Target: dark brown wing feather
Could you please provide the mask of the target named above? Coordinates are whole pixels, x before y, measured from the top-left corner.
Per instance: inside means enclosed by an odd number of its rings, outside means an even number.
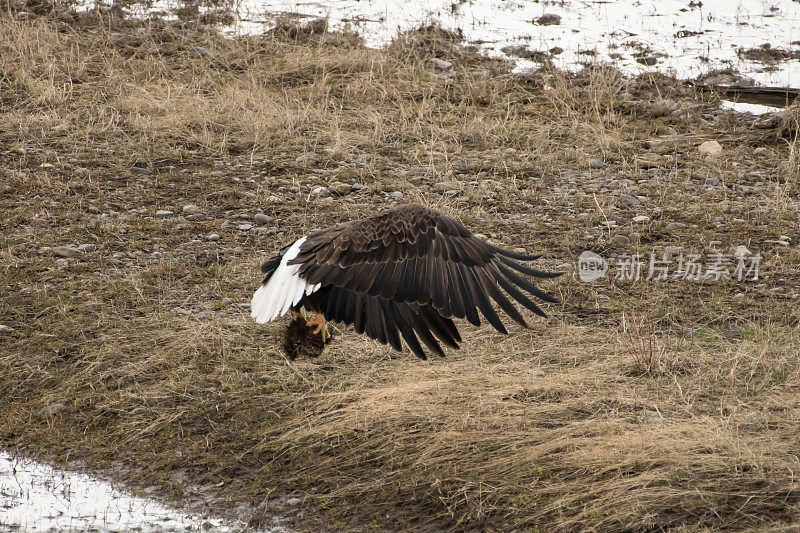
[[[353,324],[357,330],[399,350],[401,336],[416,355],[424,357],[419,340],[435,353],[444,355],[437,341],[456,348],[460,339],[452,318],[465,318],[474,325],[480,325],[479,311],[496,330],[508,333],[492,305],[492,300],[514,320],[523,326],[528,326],[506,294],[536,314],[545,316],[544,312],[525,292],[547,302],[557,301],[517,273],[542,278],[554,277],[560,274],[543,272],[516,262],[533,260],[538,257],[513,252],[496,247],[473,235],[460,223],[420,204],[409,204],[371,217],[338,225],[309,235],[292,264],[300,265],[299,273],[310,285],[319,283],[323,286],[313,299],[319,301],[326,319]]]

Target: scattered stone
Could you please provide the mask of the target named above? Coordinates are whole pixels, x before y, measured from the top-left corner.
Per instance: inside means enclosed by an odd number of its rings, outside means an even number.
[[[754,120],[753,125],[755,128],[762,129],[772,129],[781,126],[783,113],[781,112],[773,112],[771,113],[767,113],[760,115]]]
[[[445,70],[452,70],[454,67],[453,63],[448,61],[437,58],[432,58],[431,61],[436,69]]]
[[[354,191],[359,191],[364,189],[367,187],[363,184],[359,183],[353,183],[351,186],[351,190]]]
[[[338,181],[334,181],[328,185],[329,190],[339,196],[344,196],[351,192],[353,186]]]
[[[180,307],[176,307],[172,310],[176,313],[180,315],[187,316],[191,315],[193,311]]]
[[[42,409],[38,412],[38,416],[42,418],[50,418],[59,413],[67,409],[64,403],[54,403]]]
[[[130,168],[130,172],[133,174],[138,175],[149,175],[152,173],[149,169],[141,167],[134,166]]]
[[[611,240],[612,246],[621,248],[629,246],[631,242],[630,238],[624,235],[615,235]]]
[[[620,200],[624,203],[630,206],[636,206],[641,204],[639,203],[641,203],[639,199],[631,195],[625,193],[621,193],[623,194],[620,194]]]
[[[331,192],[327,187],[321,186],[317,186],[312,189],[310,193],[312,197],[321,198],[326,198],[331,196]]]
[[[221,229],[226,229],[236,227],[236,224],[235,224],[228,220],[226,220],[220,225]]]
[[[254,227],[254,225],[249,223],[245,223],[237,226],[238,229],[242,231],[248,231]]]
[[[638,168],[644,169],[648,169],[659,168],[658,160],[661,158],[656,154],[652,154],[648,157],[641,157],[636,159],[635,162]]]
[[[434,76],[443,79],[449,79],[454,77],[455,73],[455,67],[451,62],[437,58],[432,58],[431,61],[433,64],[434,72]]]
[[[684,223],[680,222],[671,222],[666,226],[666,230],[669,231],[674,231],[674,230],[686,228],[688,226]]]
[[[501,48],[501,52],[513,57],[531,60],[540,63],[547,63],[550,61],[550,57],[549,53],[533,50],[523,45],[512,45]]]
[[[262,225],[267,223],[273,220],[273,217],[263,213],[258,213],[254,215],[253,220],[258,224]]]
[[[88,243],[86,244],[79,245],[77,249],[81,252],[84,253],[90,253],[96,251],[96,245],[92,243]]]
[[[53,164],[49,163],[42,163],[39,167],[46,170],[53,169],[56,167]]]
[[[755,79],[730,71],[727,72],[721,72],[700,77],[699,80],[709,85],[723,85],[746,86],[755,86]]]
[[[617,227],[618,223],[614,220],[606,220],[608,221],[603,221],[601,222],[601,226],[606,227],[604,228],[611,229]]]
[[[563,48],[559,47],[560,46],[555,46],[548,50],[551,55],[559,55],[563,53],[564,52]]]
[[[215,233],[211,233],[206,236],[206,240],[211,242],[215,242],[220,240],[220,238],[219,234]]]
[[[167,210],[157,210],[154,217],[162,219],[170,218],[175,214],[171,211]]]
[[[637,216],[632,219],[634,223],[647,223],[651,221],[651,217],[644,215],[641,215]]]
[[[395,200],[397,201],[401,201],[404,197],[404,193],[400,191],[393,191],[390,196]]]
[[[752,253],[747,247],[743,245],[738,245],[740,246],[737,246],[734,252],[734,256],[737,258],[741,258],[746,257],[752,255]]]
[[[299,498],[294,497],[286,500],[286,505],[291,506],[297,506],[301,504],[302,500]]]
[[[636,62],[645,66],[652,66],[657,65],[658,61],[657,57],[653,56],[642,56],[635,58]]]
[[[765,147],[759,147],[754,150],[754,155],[761,157],[767,157],[771,155],[772,153],[770,149]]]
[[[601,159],[597,158],[594,158],[589,160],[589,164],[590,168],[597,169],[603,168],[605,166],[605,162]]]
[[[718,178],[714,177],[710,177],[706,178],[705,183],[708,186],[713,186],[711,187],[718,185],[720,181]]]
[[[0,324],[0,335],[11,334],[14,330],[15,329],[11,327],[3,324]]]
[[[95,206],[89,206],[87,209],[87,211],[91,214],[100,214],[101,212],[101,210]]]
[[[199,209],[196,205],[192,204],[188,204],[184,206],[183,205],[182,211],[184,214],[189,215],[196,213],[200,210]]]
[[[54,256],[61,258],[72,258],[76,257],[81,254],[81,251],[74,247],[68,246],[58,246],[50,249]]]
[[[199,59],[205,57],[211,56],[211,51],[204,47],[194,47],[189,50],[189,58],[194,59]]]
[[[698,152],[702,155],[711,157],[719,155],[722,151],[722,147],[719,142],[715,140],[711,140],[703,143],[698,146]]]
[[[561,16],[555,14],[547,13],[535,19],[534,19],[533,23],[541,26],[558,25],[561,23]]]

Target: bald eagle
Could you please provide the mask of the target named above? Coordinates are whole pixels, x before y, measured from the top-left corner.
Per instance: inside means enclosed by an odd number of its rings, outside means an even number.
[[[539,289],[518,273],[540,278],[552,278],[562,274],[539,271],[517,261],[531,261],[540,257],[513,252],[497,247],[474,235],[459,222],[419,204],[407,204],[363,219],[346,222],[309,234],[284,247],[262,265],[261,270],[267,276],[252,298],[251,315],[259,323],[269,322],[292,310],[299,321],[301,308],[314,313],[315,319],[306,323],[326,341],[326,320],[354,326],[355,331],[401,352],[403,339],[413,353],[423,360],[427,358],[421,342],[435,355],[445,356],[440,343],[456,349],[462,340],[452,319],[465,318],[476,327],[481,324],[478,309],[493,327],[503,334],[508,333],[493,307],[492,300],[516,322],[527,328],[524,318],[503,292],[536,314],[545,317],[545,313],[523,290],[546,302],[557,303],[556,299]]]

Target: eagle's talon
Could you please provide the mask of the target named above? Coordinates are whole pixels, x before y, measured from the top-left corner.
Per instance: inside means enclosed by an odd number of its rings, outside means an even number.
[[[316,326],[312,333],[313,334],[320,334],[324,343],[330,337],[330,333],[328,331],[326,321],[321,313],[315,313],[315,318],[312,320],[308,320],[306,323],[307,327]]]

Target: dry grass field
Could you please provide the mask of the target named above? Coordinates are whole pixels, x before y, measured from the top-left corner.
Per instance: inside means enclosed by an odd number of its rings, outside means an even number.
[[[436,28],[420,29],[382,50],[367,49],[353,36],[288,29],[259,37],[225,39],[199,26],[120,20],[111,15],[20,18],[7,9],[0,16],[0,406],[0,445],[66,465],[104,473],[177,504],[239,516],[258,524],[283,515],[300,530],[710,530],[765,529],[800,526],[800,194],[795,109],[773,120],[721,110],[717,99],[663,76],[628,77],[601,65],[573,75],[550,71],[514,76],[507,64],[473,54]],[[464,324],[462,349],[425,363],[342,329],[319,359],[288,362],[280,352],[282,324],[254,325],[245,306],[261,278],[257,267],[268,254],[308,231],[407,201],[419,201],[457,217],[472,230],[506,246],[543,254],[540,267],[569,272],[543,286],[561,300],[527,330],[512,326],[508,337]],[[759,281],[580,281],[574,270],[580,252],[649,254],[669,247],[695,253],[732,252],[740,245],[763,255]],[[708,139],[720,142],[723,153],[704,157],[696,147]]]

